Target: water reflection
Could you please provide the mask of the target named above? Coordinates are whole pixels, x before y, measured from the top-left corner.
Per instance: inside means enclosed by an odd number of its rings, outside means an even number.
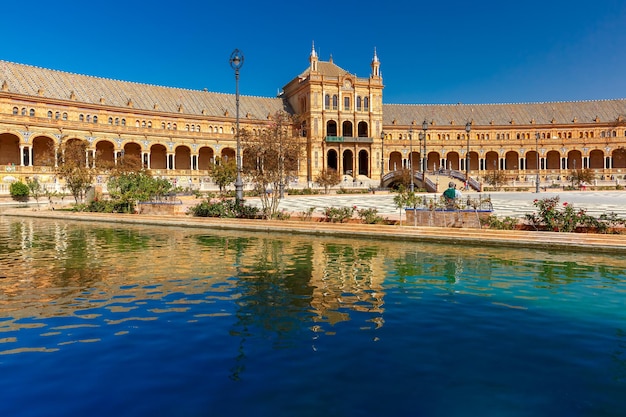
[[[70,367],[68,359],[100,357],[103,370],[115,366],[118,373],[147,362],[141,372],[142,383],[161,376],[171,366],[170,378],[207,384],[207,369],[215,380],[244,385],[247,380],[288,379],[299,393],[328,390],[328,396],[344,387],[331,384],[337,374],[347,381],[346,386],[363,384],[369,394],[394,398],[389,404],[402,404],[414,378],[425,393],[422,404],[464,385],[440,376],[452,374],[468,386],[485,373],[473,365],[493,366],[493,357],[506,364],[501,352],[531,363],[542,363],[550,370],[563,351],[578,343],[581,353],[566,369],[574,374],[589,355],[600,358],[597,373],[582,369],[598,380],[609,374],[617,391],[625,381],[626,369],[624,326],[626,256],[506,249],[298,236],[261,233],[211,232],[196,229],[109,225],[0,217],[0,367],[11,361],[30,369],[32,354],[47,359],[52,365],[37,371],[39,381],[50,380],[60,365],[68,376],[64,383],[74,386],[83,378],[80,366]],[[529,377],[523,366],[514,365],[510,380],[502,381],[500,371],[484,376],[485,386],[514,386],[504,396],[517,391],[517,382]],[[33,378],[30,371],[0,379],[0,391]],[[242,385],[228,386],[239,405],[238,395],[262,395],[238,391]],[[155,395],[146,391],[146,403],[153,403]],[[544,357],[545,343],[555,346]]]

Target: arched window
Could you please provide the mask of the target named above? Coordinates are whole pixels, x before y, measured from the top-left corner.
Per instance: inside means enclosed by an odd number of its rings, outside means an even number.
[[[357,111],[361,111],[362,107],[362,99],[359,95],[356,100],[356,107]]]
[[[126,126],[126,122],[125,118],[122,118],[121,120],[121,124],[122,126]]]
[[[369,99],[368,97],[364,97],[364,110],[367,111],[369,110]]]
[[[53,116],[53,112],[49,110],[47,113],[47,117],[50,119],[52,119]]]
[[[333,95],[332,102],[332,106],[333,110],[336,110],[338,106],[338,97],[337,95]]]
[[[14,107],[13,110],[13,115],[18,115],[19,111],[18,107]]]
[[[351,97],[348,96],[344,97],[344,109],[345,111],[349,111],[351,107],[350,98]]]
[[[148,120],[147,125],[148,128],[152,128],[152,123],[153,122],[149,121]]]
[[[57,121],[60,117],[60,112],[57,111],[55,114],[55,118]],[[66,120],[67,114],[65,113],[64,112],[65,118],[64,120]]]
[[[64,112],[63,115],[62,119],[66,121],[68,120],[68,116],[67,112]]]
[[[27,112],[26,108],[22,108],[21,113],[21,115],[25,116],[27,113]]]
[[[35,109],[31,108],[29,112],[29,116],[34,117],[35,115]]]
[[[325,95],[325,109],[328,110],[330,109],[330,97],[327,93],[327,95]]]
[[[83,122],[84,120],[84,116],[83,114],[79,114],[79,121]]]

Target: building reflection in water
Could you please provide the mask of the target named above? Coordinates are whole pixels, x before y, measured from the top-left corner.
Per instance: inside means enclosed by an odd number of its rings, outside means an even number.
[[[0,333],[0,354],[14,354],[31,350],[57,350],[70,343],[101,341],[103,335],[84,338],[77,328],[100,328],[101,332],[122,336],[166,317],[200,323],[220,318],[229,319],[222,335],[239,340],[232,377],[236,379],[244,367],[247,341],[250,337],[269,339],[273,348],[286,348],[337,332],[341,322],[356,321],[361,330],[375,330],[385,326],[385,302],[389,302],[389,287],[436,288],[443,293],[463,293],[485,298],[486,285],[520,296],[516,281],[500,275],[499,265],[525,265],[518,271],[523,278],[529,259],[536,259],[527,274],[537,285],[558,287],[585,278],[587,274],[599,273],[609,282],[620,277],[626,265],[623,259],[599,254],[588,255],[583,265],[577,254],[551,253],[475,247],[300,236],[281,234],[248,234],[222,231],[216,233],[195,229],[118,225],[92,225],[88,223],[6,218],[0,217]],[[594,266],[596,259],[603,265],[600,272]]]

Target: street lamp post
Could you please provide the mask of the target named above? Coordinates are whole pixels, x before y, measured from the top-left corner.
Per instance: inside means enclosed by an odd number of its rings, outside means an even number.
[[[423,137],[424,141],[424,145],[423,149],[424,149],[423,159],[423,163],[422,167],[423,171],[423,178],[425,182],[425,177],[427,169],[427,161],[426,140],[426,136],[428,128],[428,123],[425,119],[422,124],[422,128],[424,132]]]
[[[469,185],[469,166],[470,158],[469,154],[470,146],[470,135],[472,124],[471,122],[467,122],[465,128],[467,135],[467,143],[465,167],[466,175],[466,185]]]
[[[239,127],[239,71],[243,64],[244,60],[243,54],[236,48],[231,54],[229,62],[235,72],[236,88],[236,157],[237,175],[235,183],[236,197],[237,202],[243,201],[242,163],[241,156],[240,130]]]
[[[540,161],[538,150],[538,142],[540,134],[536,132],[536,167],[537,171],[536,176],[535,192],[538,193],[540,192],[540,176],[539,172],[540,166],[539,167]]]
[[[409,130],[409,142],[410,146],[409,155],[410,178],[410,192],[414,192],[413,166],[412,161],[412,135],[413,131],[411,127]]]

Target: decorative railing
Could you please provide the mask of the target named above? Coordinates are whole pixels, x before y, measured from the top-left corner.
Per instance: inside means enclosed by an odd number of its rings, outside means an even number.
[[[358,137],[336,136],[326,136],[326,142],[329,143],[373,143],[374,139],[370,137]]]

